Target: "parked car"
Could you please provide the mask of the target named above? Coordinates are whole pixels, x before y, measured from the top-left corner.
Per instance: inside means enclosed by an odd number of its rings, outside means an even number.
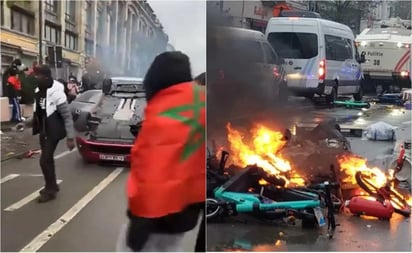
[[[259,110],[265,110],[273,106],[277,102],[287,100],[287,83],[285,77],[285,72],[283,68],[284,60],[280,58],[268,42],[263,33],[248,29],[228,27],[210,27],[207,32],[207,64],[208,78],[207,82],[208,102],[208,112],[219,110],[220,112],[225,111],[232,116],[241,114],[248,110],[254,111]],[[215,116],[215,112],[211,113]]]
[[[80,153],[85,162],[91,163],[98,162],[130,162],[130,151],[143,119],[143,115],[146,102],[142,78],[120,77],[112,77],[103,81],[103,90],[88,90],[78,96],[71,106],[75,127],[78,132],[76,139],[77,146]]]

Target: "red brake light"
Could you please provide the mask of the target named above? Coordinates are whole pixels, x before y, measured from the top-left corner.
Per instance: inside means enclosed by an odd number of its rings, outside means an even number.
[[[323,80],[325,79],[326,69],[326,62],[325,60],[321,60],[319,64],[319,68],[318,72],[319,76],[319,80]]]
[[[273,69],[273,76],[276,78],[280,76],[279,69],[275,66]]]

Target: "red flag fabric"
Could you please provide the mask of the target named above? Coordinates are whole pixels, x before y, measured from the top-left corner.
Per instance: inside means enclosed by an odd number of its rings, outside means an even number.
[[[131,152],[131,168],[127,188],[129,209],[133,215],[148,218],[156,218],[179,212],[189,205],[205,201],[206,160],[205,153],[205,94],[203,89],[190,81],[161,90],[149,101],[145,110],[145,117],[140,131]]]

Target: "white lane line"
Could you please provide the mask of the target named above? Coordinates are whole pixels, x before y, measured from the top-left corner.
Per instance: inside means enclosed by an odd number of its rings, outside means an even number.
[[[73,152],[77,151],[77,148],[74,148],[74,149],[70,151],[70,150],[65,151],[55,156],[54,155],[54,159],[60,159],[60,158],[65,156]]]
[[[81,199],[64,214],[59,218],[45,230],[38,235],[28,244],[19,251],[21,252],[36,252],[45,244],[59,231],[68,223],[88,204],[115,179],[120,175],[124,168],[118,168],[112,172]]]
[[[19,176],[26,176],[37,177],[44,176],[41,174],[10,174],[3,178],[1,178],[0,184],[2,184],[15,178]],[[65,151],[55,156],[54,155],[54,159],[59,159],[73,152],[77,151],[77,148],[72,149],[74,150],[69,151]]]
[[[17,202],[4,209],[4,211],[14,211],[19,209],[35,199],[39,196],[39,191],[44,188],[43,187],[38,189],[24,198]],[[59,184],[64,180],[57,180],[57,183]]]
[[[19,176],[19,174],[10,174],[6,176],[7,177],[1,178],[0,184],[2,184],[15,178]]]

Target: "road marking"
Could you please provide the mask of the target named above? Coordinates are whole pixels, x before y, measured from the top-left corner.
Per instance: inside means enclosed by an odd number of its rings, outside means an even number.
[[[19,174],[10,174],[6,176],[7,177],[1,178],[0,184],[2,184],[15,178],[19,176]]]
[[[44,188],[43,187],[38,189],[24,198],[17,202],[4,209],[4,211],[14,211],[19,209],[35,199],[39,196],[39,191]],[[57,184],[59,184],[64,180],[57,180]]]
[[[59,218],[45,230],[34,238],[30,243],[20,250],[20,252],[36,252],[45,244],[59,231],[67,224],[102,191],[115,179],[120,175],[124,168],[118,168],[112,172],[81,199],[64,214]]]
[[[77,151],[77,148],[75,148],[72,150],[65,151],[55,156],[54,155],[54,159],[58,159],[67,155],[73,152]]]

